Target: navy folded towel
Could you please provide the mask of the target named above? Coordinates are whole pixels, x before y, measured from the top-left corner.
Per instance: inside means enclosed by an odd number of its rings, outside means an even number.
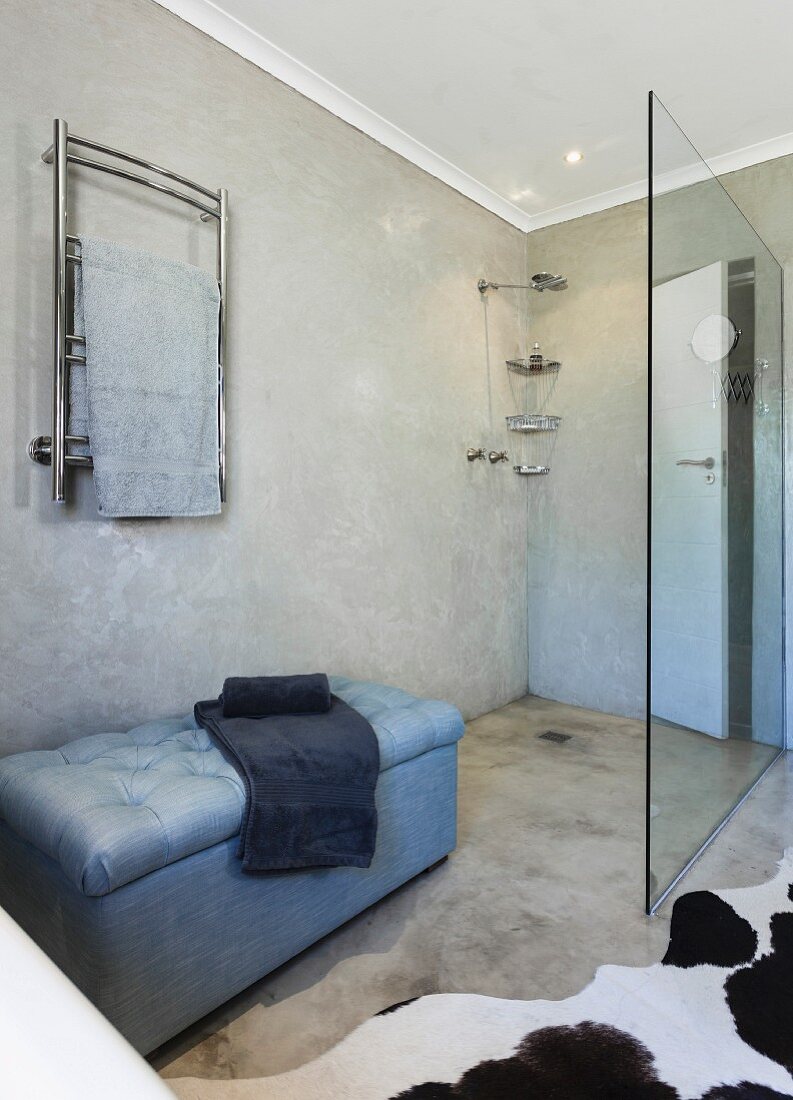
[[[243,677],[229,677],[224,681],[222,697],[223,717],[260,717],[278,715],[322,713],[331,710],[331,697],[328,677],[324,674],[309,674],[307,675]]]
[[[196,703],[194,712],[197,722],[215,737],[245,781],[247,797],[238,850],[244,872],[311,867],[369,867],[374,854],[377,828],[375,788],[379,772],[379,748],[376,736],[367,719],[334,695],[329,710],[322,713],[257,717],[226,717],[221,699]]]

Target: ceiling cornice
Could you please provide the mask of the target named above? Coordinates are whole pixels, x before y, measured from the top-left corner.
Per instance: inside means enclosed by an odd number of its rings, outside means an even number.
[[[648,178],[542,212],[531,216],[529,231],[560,223],[630,202],[646,198],[648,194]],[[713,175],[720,176],[766,161],[793,154],[793,131],[731,152],[706,159],[705,163]],[[704,174],[701,163],[697,161],[688,167],[666,174],[656,182],[656,190],[665,191],[702,181]]]
[[[209,0],[154,0],[160,5],[396,153],[524,232],[560,223],[647,197],[648,184],[646,179],[531,215],[342,90]],[[707,163],[713,173],[719,175],[793,153],[793,133],[789,133],[709,159]]]
[[[521,230],[528,231],[532,220],[530,215],[322,77],[253,30],[224,11],[210,0],[155,0],[162,6],[356,128]]]

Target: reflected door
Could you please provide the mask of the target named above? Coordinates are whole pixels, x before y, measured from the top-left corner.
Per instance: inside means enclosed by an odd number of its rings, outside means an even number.
[[[654,716],[723,739],[729,731],[728,592],[727,588],[726,501],[722,456],[727,453],[727,408],[715,392],[720,362],[707,364],[695,355],[691,336],[702,322],[727,313],[727,265],[719,262],[659,284],[653,291],[653,354],[652,431],[653,435],[652,506],[652,686]]]

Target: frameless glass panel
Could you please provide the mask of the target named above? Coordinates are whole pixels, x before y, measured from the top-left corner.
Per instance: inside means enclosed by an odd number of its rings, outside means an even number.
[[[650,96],[650,538],[648,664],[648,836],[647,907],[651,911],[779,753],[783,742],[783,653],[782,268],[658,99]]]

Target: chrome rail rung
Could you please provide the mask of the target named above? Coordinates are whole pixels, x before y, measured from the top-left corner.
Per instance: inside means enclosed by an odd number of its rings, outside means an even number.
[[[71,134],[67,134],[67,143],[90,149],[108,156],[122,160],[163,176],[190,188],[212,200],[219,203],[219,197],[217,193],[180,174],[164,168],[146,160],[91,140],[82,138]],[[41,159],[46,163],[52,163],[54,146],[50,145],[41,155]]]
[[[86,361],[86,357],[84,355],[66,354],[65,357],[65,361],[71,364],[73,363],[85,365]]]
[[[97,142],[69,134],[68,139],[69,143],[89,149],[136,165],[147,170],[161,175],[192,189],[214,201],[219,202],[219,198],[216,192],[201,185],[182,175],[143,159]]]
[[[213,210],[204,203],[171,187],[158,183],[143,176],[97,161],[75,155],[70,153],[66,158],[68,163],[90,168],[140,184],[162,193],[178,199],[198,209],[211,217],[219,219],[220,215],[218,210]]]
[[[50,436],[39,436],[30,441],[28,452],[31,459],[42,465],[52,465],[52,441]],[[76,455],[65,453],[64,460],[66,465],[85,467],[93,467],[93,460],[91,455]],[[89,445],[89,437],[66,435],[65,440],[65,445]]]

